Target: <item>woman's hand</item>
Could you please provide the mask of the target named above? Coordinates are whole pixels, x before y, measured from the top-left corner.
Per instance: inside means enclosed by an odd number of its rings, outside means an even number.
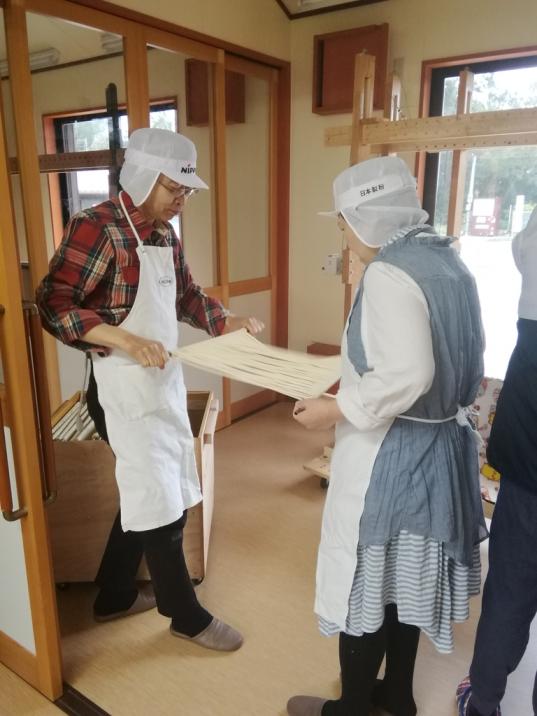
[[[326,430],[332,427],[340,420],[344,417],[335,399],[323,396],[319,398],[298,401],[295,405],[293,411],[293,415],[294,419],[308,429]]]
[[[265,327],[262,321],[254,317],[242,317],[231,314],[226,317],[225,327],[223,331],[224,334],[245,328],[250,334],[254,335],[261,332]]]

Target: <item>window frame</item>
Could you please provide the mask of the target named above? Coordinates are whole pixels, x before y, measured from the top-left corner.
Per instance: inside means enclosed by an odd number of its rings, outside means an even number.
[[[444,83],[447,78],[458,77],[463,70],[467,69],[476,74],[533,67],[537,67],[537,46],[501,52],[493,52],[480,55],[461,56],[442,60],[433,60],[424,62],[422,68],[422,77],[420,117],[429,117],[442,116],[444,93]],[[417,159],[416,171],[418,178],[418,187],[421,194],[423,207],[429,214],[431,225],[435,222],[439,159],[439,153],[421,152]]]
[[[60,154],[65,153],[62,131],[63,126],[77,119],[89,120],[111,118],[105,106],[47,114],[42,117],[45,145],[45,153],[50,154]],[[62,172],[48,174],[50,198],[52,231],[54,243],[54,249],[58,247],[62,240],[65,228],[70,217],[67,172]],[[176,118],[178,123],[178,102],[176,97],[166,97],[150,101],[150,111],[157,109],[173,109],[176,113]],[[128,109],[126,103],[118,105],[119,116],[128,116]]]

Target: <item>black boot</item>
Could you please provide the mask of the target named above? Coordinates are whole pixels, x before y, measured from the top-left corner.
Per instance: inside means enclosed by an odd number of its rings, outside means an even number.
[[[417,709],[413,696],[413,677],[420,632],[418,627],[398,622],[397,608],[395,604],[386,606],[386,617],[384,622],[386,630],[386,668],[384,680],[377,680],[372,697],[372,704],[381,708],[394,716],[416,716]]]
[[[341,672],[342,692],[341,698],[337,701],[328,701],[323,707],[321,716],[369,716],[372,703],[371,698],[377,675],[385,653],[385,629],[384,624],[378,632],[357,637],[340,632],[339,652]]]

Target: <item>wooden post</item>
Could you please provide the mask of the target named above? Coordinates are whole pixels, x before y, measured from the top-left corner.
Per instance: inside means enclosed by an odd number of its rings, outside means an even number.
[[[5,151],[5,136],[2,104],[0,103],[0,190],[1,201],[0,222],[0,350],[5,379],[1,397],[8,404],[15,474],[13,478],[14,493],[8,488],[8,499],[12,494],[17,498],[18,506],[26,510],[20,521],[24,551],[24,569],[27,575],[33,632],[35,640],[35,653],[28,651],[0,630],[0,661],[8,666],[51,700],[57,699],[62,694],[62,682],[60,640],[51,558],[41,485],[40,474],[40,449],[32,389],[29,355],[23,317],[21,277],[10,180]],[[27,60],[26,46],[18,46],[22,52],[17,61]],[[12,15],[8,11],[6,21],[8,39]],[[0,441],[4,440],[4,422],[0,419]],[[10,483],[3,464],[4,487]],[[8,51],[12,61],[15,48],[12,44]],[[34,198],[34,203],[41,212],[40,201]],[[9,580],[9,570],[1,579]],[[11,84],[15,84],[15,78],[11,72]],[[33,114],[28,114],[29,120],[33,123]],[[41,196],[38,182],[37,198]],[[3,490],[2,498],[7,499]]]
[[[149,85],[147,63],[147,46],[144,29],[140,26],[133,23],[129,23],[124,43],[127,103],[129,126],[129,134],[137,129],[149,126]]]
[[[224,50],[218,50],[216,63],[212,64],[212,102],[209,110],[213,139],[215,221],[217,253],[217,285],[221,286],[222,294],[222,303],[229,308],[228,229],[227,198],[226,157],[226,113],[225,90],[225,54]],[[231,423],[231,387],[229,379],[222,378],[223,396],[223,427]]]
[[[373,105],[375,62],[374,56],[362,53],[355,57],[355,64],[353,98],[353,116],[350,161],[350,166],[370,157],[370,147],[362,142],[363,120],[370,118],[373,113]]]
[[[384,108],[384,118],[393,121],[397,121],[399,117],[401,101],[401,81],[398,75],[394,71],[390,75],[386,84],[386,90]]]
[[[453,150],[453,156],[448,213],[447,228],[447,234],[459,237],[460,233],[464,203],[465,183],[467,163],[467,153],[462,150]],[[470,106],[474,83],[474,74],[467,69],[461,71],[457,104],[457,116],[469,113]]]
[[[37,147],[34,124],[34,114],[31,76],[30,72],[25,7],[24,0],[6,0],[4,4],[4,18],[6,29],[6,39],[11,93],[15,118],[16,138],[29,262],[32,289],[35,290],[48,269],[48,261],[45,226],[40,199],[42,195]],[[61,395],[57,353],[55,339],[44,333],[44,342],[51,409],[55,409],[61,404]]]
[[[270,98],[269,121],[269,174],[267,202],[269,209],[269,274],[272,278],[271,301],[271,326],[270,331],[271,343],[278,344],[278,301],[279,287],[278,264],[279,259],[278,252],[278,158],[277,150],[278,142],[278,71],[274,69],[271,72],[271,78],[269,84]]]
[[[351,166],[361,161],[368,159],[370,155],[370,147],[362,142],[363,126],[363,120],[371,117],[373,113],[373,98],[374,88],[375,58],[365,53],[356,55],[355,64],[353,99],[353,117],[351,139],[350,162]],[[342,280],[345,286],[344,309],[344,322],[351,308],[356,287],[363,273],[363,267],[357,256],[348,249],[344,249],[343,256]]]

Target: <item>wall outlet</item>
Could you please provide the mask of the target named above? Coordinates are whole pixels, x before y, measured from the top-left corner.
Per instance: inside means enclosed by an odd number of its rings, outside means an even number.
[[[341,254],[328,254],[323,264],[322,269],[325,273],[333,275],[338,275],[342,273],[342,258]]]

